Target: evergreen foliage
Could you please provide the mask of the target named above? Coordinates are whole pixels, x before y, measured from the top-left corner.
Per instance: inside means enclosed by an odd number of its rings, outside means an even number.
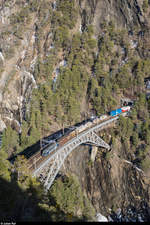
[[[7,179],[5,180],[10,181],[10,163],[8,161],[7,159],[6,161],[7,155],[2,149],[0,152],[0,178]]]
[[[51,218],[55,221],[61,221],[57,216],[60,215],[64,218],[68,215],[77,216],[79,210],[82,217],[88,218],[94,216],[94,210],[89,203],[88,199],[83,195],[78,183],[73,177],[65,178],[63,183],[59,178],[54,184],[49,194],[46,198],[49,198],[48,202],[43,200],[43,188],[39,182],[35,179],[30,177],[27,167],[26,159],[22,157],[17,157],[13,168],[15,173],[6,159],[11,155],[18,153],[35,143],[42,137],[50,131],[52,123],[56,122],[63,130],[65,126],[72,125],[83,120],[81,112],[86,110],[81,103],[85,98],[88,108],[88,112],[83,112],[88,114],[91,109],[99,116],[119,107],[120,105],[119,99],[128,94],[137,99],[128,118],[120,116],[117,129],[114,133],[113,141],[118,136],[132,160],[138,161],[142,169],[146,171],[149,167],[150,125],[150,100],[147,101],[145,93],[144,80],[149,74],[150,62],[149,58],[137,57],[137,51],[130,48],[130,42],[127,31],[117,29],[113,21],[101,24],[102,31],[97,38],[94,34],[94,27],[90,24],[86,25],[84,29],[81,33],[76,28],[79,12],[74,0],[56,0],[56,10],[53,11],[48,1],[36,0],[25,1],[28,5],[24,6],[24,1],[15,1],[21,10],[10,16],[10,22],[13,27],[13,34],[19,39],[23,38],[22,26],[29,24],[34,13],[38,14],[38,20],[36,24],[36,39],[35,44],[38,51],[38,56],[34,70],[34,76],[38,85],[37,89],[33,90],[30,105],[30,109],[22,123],[22,131],[20,135],[10,126],[4,131],[2,139],[2,145],[0,153],[0,178],[10,181],[12,176],[21,188],[32,194],[33,200],[35,200],[41,208],[48,212],[47,219]],[[49,33],[53,32],[50,41],[55,48],[47,51],[49,43],[42,44],[44,27],[49,27]],[[57,78],[54,84],[53,76],[60,60],[59,52],[67,62],[67,66],[59,66]],[[149,5],[148,0],[143,0],[143,11],[147,12]],[[14,52],[13,48],[8,48],[6,56],[13,57]],[[7,204],[12,200],[14,208],[16,203],[14,195],[10,195]],[[112,153],[107,153],[105,157],[107,161],[112,157]],[[44,47],[46,49],[45,56],[41,57]],[[140,128],[135,128],[137,124]],[[139,46],[139,52],[142,50]]]
[[[19,137],[16,131],[11,128],[11,126],[8,126],[6,130],[3,132],[2,141],[2,150],[3,150],[8,154],[9,154],[14,151],[17,151],[19,146]]]
[[[84,217],[86,220],[90,220],[94,216],[95,212],[94,208],[91,205],[88,199],[82,193],[82,191],[78,181],[76,177],[72,176],[68,176],[70,177],[64,177],[64,180],[58,179],[53,185],[49,193],[50,193],[50,197],[52,200],[54,205],[55,205],[67,214],[69,214],[72,216],[70,217],[77,216],[79,213],[81,218]]]

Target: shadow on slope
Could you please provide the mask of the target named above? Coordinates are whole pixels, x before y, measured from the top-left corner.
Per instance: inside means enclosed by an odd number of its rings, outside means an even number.
[[[65,213],[58,208],[60,207],[51,206],[51,204],[49,200],[44,200],[43,195],[42,197],[37,194],[35,188],[31,187],[26,190],[21,189],[18,185],[14,177],[11,182],[9,182],[1,178],[0,179],[0,215],[1,221],[7,222],[30,221],[51,221],[55,222],[60,221],[67,221],[68,219],[67,215],[65,215]],[[80,220],[78,218],[74,218],[75,222]],[[40,207],[40,204],[44,206],[44,208]]]
[[[38,141],[32,145],[28,147],[21,152],[16,155],[9,158],[8,160],[12,163],[14,163],[15,160],[18,155],[24,155],[27,159],[29,158],[41,149],[40,140]],[[63,131],[62,129],[48,136],[42,138],[44,139],[51,140],[56,140],[56,141],[63,135]],[[64,135],[68,134],[69,132],[70,130],[71,132],[70,128],[65,128],[64,131]]]

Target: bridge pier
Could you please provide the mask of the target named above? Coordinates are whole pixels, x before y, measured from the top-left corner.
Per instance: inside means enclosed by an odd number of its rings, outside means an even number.
[[[91,161],[94,162],[95,160],[95,158],[97,154],[98,147],[96,146],[90,146],[92,147],[91,156]]]
[[[67,156],[77,147],[81,144],[86,143],[91,144],[89,145],[93,145],[96,147],[93,147],[91,155],[91,160],[94,161],[96,156],[97,151],[97,147],[102,147],[108,149],[106,150],[110,150],[110,146],[95,133],[103,129],[109,125],[111,123],[116,121],[119,117],[117,116],[113,118],[112,118],[97,125],[85,131],[80,133],[75,137],[70,140],[62,146],[60,147],[52,154],[44,161],[32,172],[33,176],[37,176],[39,177],[42,175],[45,188],[48,190],[51,186],[60,169],[64,162]],[[50,141],[48,140],[44,143],[48,145],[47,147],[48,149]]]

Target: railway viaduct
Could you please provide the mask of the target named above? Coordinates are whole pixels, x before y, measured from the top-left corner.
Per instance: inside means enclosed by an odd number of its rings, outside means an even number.
[[[38,178],[43,182],[46,189],[47,190],[50,188],[54,180],[58,173],[66,158],[75,148],[84,143],[89,143],[89,144],[105,148],[109,150],[110,150],[110,146],[99,137],[96,133],[97,132],[107,127],[112,123],[116,121],[119,117],[120,116],[116,116],[98,124],[78,134],[73,138],[66,143],[61,147],[59,147],[55,150],[48,156],[43,158],[45,159],[40,163],[38,163],[37,158],[34,165],[32,165],[32,176],[40,177]],[[46,146],[45,148],[49,148],[48,140],[45,140]],[[40,162],[40,157],[39,160]]]

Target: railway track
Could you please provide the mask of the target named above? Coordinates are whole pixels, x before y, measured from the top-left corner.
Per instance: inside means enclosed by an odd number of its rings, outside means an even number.
[[[41,150],[42,151],[47,148],[48,144],[45,146],[35,154],[31,157],[28,159],[28,163],[29,167],[28,168],[31,172],[31,173],[37,168],[38,168],[39,165],[43,163],[52,155],[57,151],[59,151],[59,147],[60,148],[68,141],[69,141],[74,137],[69,137],[68,135],[67,140],[65,140],[65,142],[61,142],[60,140],[59,145],[60,146],[56,149],[50,152],[51,153],[47,156],[44,156],[44,158],[41,154]]]
[[[58,152],[60,148],[61,149],[64,145],[69,143],[70,142],[75,138],[84,133],[90,129],[94,129],[98,124],[93,124],[92,127],[88,128],[85,130],[79,133],[74,132],[74,136],[70,136],[68,135],[64,140],[63,137],[64,139],[63,135],[58,142],[59,143],[59,147],[56,149],[50,152],[51,153],[47,156],[44,156],[44,158],[41,154],[41,151],[47,148],[48,145],[45,146],[30,158],[29,157],[28,163],[29,167],[28,167],[31,173],[32,173],[38,168],[53,155]],[[108,121],[113,118],[111,117],[109,117],[109,120],[108,118],[102,121],[102,122],[106,122],[108,120]]]

